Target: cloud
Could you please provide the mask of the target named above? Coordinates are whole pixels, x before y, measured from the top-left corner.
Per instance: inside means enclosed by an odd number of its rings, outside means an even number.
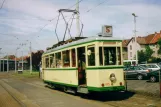
[[[57,19],[51,22],[47,21],[57,16],[58,14],[57,10],[63,8],[67,8],[75,4],[75,0],[46,0],[6,0],[6,1],[3,7],[0,11],[0,32],[4,33],[11,34],[10,38],[7,39],[8,36],[0,35],[2,41],[6,41],[14,44],[12,46],[2,43],[0,45],[4,47],[9,47],[3,50],[10,52],[15,50],[19,44],[27,40],[31,40],[33,49],[35,51],[38,49],[47,49],[45,48],[53,45],[53,44],[57,43],[57,39],[55,33],[55,27]],[[80,14],[81,22],[84,24],[83,33],[84,36],[94,36],[98,34],[101,30],[102,25],[113,25],[113,34],[115,37],[128,38],[132,37],[134,35],[133,31],[134,27],[134,20],[131,14],[134,13],[138,15],[137,20],[137,36],[144,36],[148,33],[154,33],[155,31],[159,32],[161,28],[161,19],[160,21],[161,14],[160,9],[161,11],[161,2],[157,0],[150,1],[144,0],[109,0],[99,6],[96,5],[105,0],[85,0],[80,3]],[[65,27],[64,20],[63,22],[62,17],[58,25],[57,32],[61,40],[63,39]],[[74,20],[72,25],[71,32],[72,36],[76,36],[76,20]],[[47,22],[48,24],[44,29],[40,31],[40,30]],[[71,14],[68,14],[68,20]],[[26,46],[24,49],[29,50]],[[69,37],[68,33],[66,37]],[[17,36],[19,40],[16,39]],[[88,10],[92,10],[88,12]]]

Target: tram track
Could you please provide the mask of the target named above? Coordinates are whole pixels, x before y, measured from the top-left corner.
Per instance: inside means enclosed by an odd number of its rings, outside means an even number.
[[[104,101],[99,99],[99,98],[97,99],[93,98],[98,96],[96,95],[97,96],[92,96],[92,98],[91,98],[87,96],[86,96],[83,98],[79,97],[81,96],[76,96],[69,94],[67,94],[61,91],[54,90],[50,90],[44,87],[45,85],[44,86],[39,84],[33,83],[29,83],[29,84],[34,86],[43,88],[52,92],[54,92],[64,95],[66,95],[73,98],[78,100],[82,100],[87,102],[90,103],[94,103],[92,104],[96,105],[100,106],[101,104],[101,107],[109,107],[107,106],[114,107],[129,107],[129,106],[133,107],[140,106],[144,107],[148,107],[148,105],[156,105],[155,102],[158,103],[158,101],[160,101],[159,99],[157,102],[157,98],[155,101],[152,101],[153,98],[146,96],[141,95],[132,93],[133,92],[124,92],[119,95],[118,95],[114,93],[114,95],[110,94],[109,96],[108,95],[104,97],[110,97],[106,99],[108,100],[106,100]],[[148,98],[150,102],[145,103]],[[47,87],[52,89],[52,88],[47,86]],[[131,94],[132,95],[127,95],[127,94]],[[154,106],[157,107],[161,107],[159,106]],[[120,97],[121,96],[123,97]]]
[[[0,86],[9,94],[7,95],[11,95],[9,96],[14,99],[21,107],[28,107],[22,102],[13,94],[3,85],[2,86],[2,82],[1,81],[5,82],[2,80],[0,80]]]
[[[41,88],[48,91],[52,92],[54,95],[54,93],[61,94],[63,96],[68,96],[70,98],[74,98],[74,99],[87,102],[87,103],[95,105],[99,107],[99,106],[104,107],[130,107],[128,106],[134,107],[139,106],[144,107],[148,107],[148,105],[153,104],[155,104],[155,101],[152,101],[148,96],[138,95],[140,94],[126,95],[128,94],[132,94],[131,92],[123,93],[125,92],[121,93],[118,93],[117,95],[117,93],[104,95],[105,99],[106,100],[102,100],[98,98],[98,99],[94,97],[97,97],[97,95],[93,96],[86,96],[82,98],[83,97],[72,95],[74,94],[68,94],[59,90],[60,91],[56,90],[53,90],[53,88],[41,83],[39,79],[39,82],[37,82],[37,78],[35,81],[35,79],[31,80],[21,79],[16,79],[19,80],[25,83],[26,84],[34,86],[38,88]],[[156,104],[158,105],[158,101],[156,101]],[[147,98],[150,102],[146,101]],[[149,102],[145,104],[142,104],[146,102]],[[6,81],[4,80],[6,83],[7,81],[6,79]],[[161,106],[157,106],[156,107],[160,107]],[[47,87],[49,88],[46,88]],[[120,97],[121,96],[123,97]]]

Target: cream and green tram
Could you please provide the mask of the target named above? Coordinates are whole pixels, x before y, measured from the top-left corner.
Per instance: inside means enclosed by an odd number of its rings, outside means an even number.
[[[52,86],[56,87],[60,87],[64,89],[64,91],[75,92],[84,93],[95,92],[116,91],[120,91],[125,90],[124,74],[123,70],[122,45],[122,40],[116,38],[110,37],[91,37],[83,39],[82,39],[69,43],[62,45],[52,49],[46,51],[42,56],[42,77],[45,83]]]

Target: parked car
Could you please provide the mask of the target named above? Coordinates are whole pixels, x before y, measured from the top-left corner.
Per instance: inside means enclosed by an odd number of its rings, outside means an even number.
[[[161,70],[155,70],[157,71],[149,72],[147,75],[148,80],[152,81],[150,82],[155,82],[159,81],[159,71],[161,74]]]
[[[131,78],[135,79],[133,78],[140,80],[147,78],[147,73],[151,71],[150,70],[141,66],[127,66],[129,67],[124,67],[124,71],[125,73],[126,79],[133,79]]]
[[[153,71],[160,70],[161,69],[159,65],[154,63],[150,63],[152,64],[139,64],[139,66],[142,66],[152,70]]]

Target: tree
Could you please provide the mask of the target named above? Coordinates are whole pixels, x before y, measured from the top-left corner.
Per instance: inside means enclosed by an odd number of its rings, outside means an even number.
[[[139,63],[147,61],[146,53],[142,50],[140,51],[138,51],[138,59]]]
[[[145,53],[147,58],[145,59],[149,60],[151,57],[153,53],[153,50],[148,46],[146,46],[145,49]]]
[[[7,55],[3,58],[7,59],[8,56],[8,59],[10,59],[14,60],[15,59],[15,55],[9,55],[7,56]]]
[[[160,38],[157,43],[158,47],[159,45],[158,54],[161,54],[161,38]]]
[[[39,65],[41,61],[41,57],[44,52],[43,50],[39,50],[35,53],[32,53],[32,65],[34,70],[39,70]],[[25,60],[27,60],[29,66],[30,64],[30,57],[29,57]]]

